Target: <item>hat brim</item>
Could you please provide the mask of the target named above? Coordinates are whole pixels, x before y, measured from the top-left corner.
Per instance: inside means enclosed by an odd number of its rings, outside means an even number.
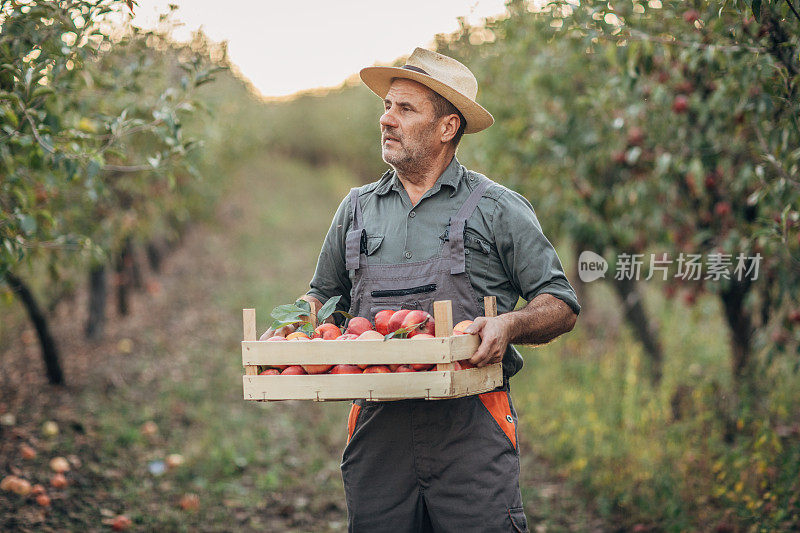
[[[494,120],[489,112],[473,100],[447,85],[428,75],[407,69],[396,67],[387,67],[377,66],[363,68],[360,72],[361,79],[371,90],[381,98],[385,98],[389,90],[393,78],[405,78],[421,83],[451,102],[463,115],[467,124],[464,134],[475,133],[487,128],[493,124]]]

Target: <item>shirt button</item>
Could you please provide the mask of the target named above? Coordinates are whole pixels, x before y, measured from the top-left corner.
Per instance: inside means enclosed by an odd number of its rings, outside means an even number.
[[[469,254],[470,252],[470,250],[469,249],[465,249],[464,252],[465,254]]]
[[[411,211],[409,214],[410,217],[413,218],[417,215],[416,214],[415,211]]]
[[[404,255],[406,259],[410,259],[412,256],[412,252],[410,251],[406,251]]]

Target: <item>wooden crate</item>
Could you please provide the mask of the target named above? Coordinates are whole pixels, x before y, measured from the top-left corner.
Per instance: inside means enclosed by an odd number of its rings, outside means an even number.
[[[502,385],[502,364],[498,363],[479,368],[454,370],[454,361],[470,358],[480,343],[477,335],[452,335],[453,323],[451,301],[434,302],[436,338],[313,342],[293,341],[280,343],[256,340],[256,318],[254,309],[244,309],[244,339],[242,343],[242,361],[245,368],[243,379],[244,400],[256,401],[285,400],[312,400],[317,401],[362,399],[373,400],[391,400],[415,398],[434,399],[454,398],[486,392]],[[437,364],[436,370],[402,373],[287,375],[258,375],[258,365],[345,364],[413,364]],[[487,316],[496,316],[496,297],[488,297],[484,300]]]

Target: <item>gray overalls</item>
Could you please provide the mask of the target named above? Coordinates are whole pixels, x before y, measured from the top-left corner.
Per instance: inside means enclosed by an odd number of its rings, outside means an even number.
[[[527,531],[519,487],[519,458],[516,434],[517,419],[506,384],[497,391],[450,400],[407,400],[387,402],[354,401],[348,421],[348,443],[344,451],[341,465],[347,504],[349,531],[402,533],[427,531],[490,532]],[[357,188],[350,191],[350,204],[353,209],[353,222],[346,238],[346,268],[354,271],[350,314],[372,319],[378,310],[407,308],[424,310],[431,313],[433,300],[452,300],[454,323],[482,315],[482,307],[465,271],[464,228],[491,180],[474,172],[478,184],[449,224],[449,241],[445,241],[440,255],[427,261],[399,264],[367,264],[363,245],[366,233]]]

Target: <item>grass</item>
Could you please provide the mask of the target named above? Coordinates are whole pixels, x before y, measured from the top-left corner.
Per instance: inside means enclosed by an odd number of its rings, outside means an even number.
[[[739,412],[735,436],[727,436],[723,418],[730,415],[728,334],[715,300],[702,297],[694,307],[663,298],[654,286],[647,294],[651,314],[659,319],[666,358],[663,383],[655,389],[643,375],[641,348],[624,329],[598,331],[578,326],[572,333],[552,344],[523,352],[527,365],[512,383],[525,432],[536,452],[549,461],[559,473],[588,494],[603,517],[624,527],[671,531],[708,530],[715,527],[784,529],[799,524],[800,508],[796,494],[800,488],[800,445],[787,431],[798,430],[797,407],[800,395],[796,374],[787,371],[774,374],[766,412]],[[606,286],[592,286],[591,314],[613,318],[615,299]]]

